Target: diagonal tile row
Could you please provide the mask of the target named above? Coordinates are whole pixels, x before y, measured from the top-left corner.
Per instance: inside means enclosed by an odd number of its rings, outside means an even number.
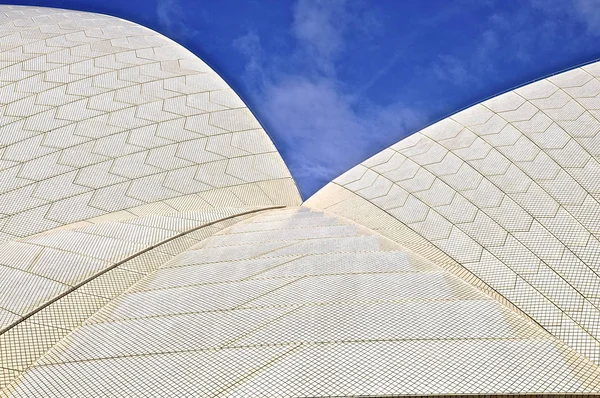
[[[152,247],[147,251],[138,254],[117,266],[95,275],[83,284],[47,305],[11,327],[0,335],[0,390],[6,389],[10,390],[10,383],[17,383],[19,376],[56,343],[80,326],[92,315],[144,277],[172,258],[216,232],[253,215],[245,214],[223,219],[225,212],[217,217],[215,222],[179,236],[175,236],[173,240]],[[171,224],[179,224],[179,228],[189,228],[190,218],[172,219]],[[126,232],[110,224],[98,224],[99,229]],[[143,225],[154,224],[145,218],[138,218],[135,225]],[[101,231],[88,229],[88,233],[97,234]],[[140,240],[128,234],[130,241]],[[147,239],[146,234],[141,241]]]
[[[132,256],[186,232],[225,218],[247,213],[256,209],[221,208],[223,209],[174,213],[162,215],[151,215],[117,221],[94,224],[71,229],[63,229],[15,241],[0,243],[0,289],[3,293],[0,297],[0,316],[0,332],[34,312],[41,306],[68,291],[72,288]]]
[[[24,373],[8,396],[42,395],[47,396],[109,395],[130,396],[166,395],[227,396],[322,396],[458,393],[541,392],[594,392],[600,388],[600,373],[597,366],[538,327],[430,261],[357,224],[334,215],[304,208],[291,208],[260,213],[207,238],[168,261],[120,295],[61,340]],[[98,380],[112,380],[109,387]]]
[[[23,237],[63,225],[112,212],[201,192],[213,192],[224,195],[222,202],[227,201],[227,186],[261,191],[260,182],[274,181],[289,186],[280,192],[273,188],[274,197],[262,204],[300,204],[300,198],[286,167],[269,138],[246,106],[226,83],[202,61],[180,46],[155,32],[132,23],[108,16],[64,10],[2,6],[0,24],[0,230],[3,240]]]
[[[331,209],[341,206],[328,199],[338,194],[338,185],[375,205],[373,213],[383,212],[439,249],[549,331],[594,361],[600,364],[600,195],[600,164],[597,159],[600,148],[600,102],[600,62],[545,79],[486,101],[439,122],[399,142],[344,174],[309,201],[313,206]]]

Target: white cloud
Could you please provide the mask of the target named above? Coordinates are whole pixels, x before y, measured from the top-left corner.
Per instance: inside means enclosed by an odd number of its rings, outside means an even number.
[[[459,59],[458,57],[450,55],[439,55],[437,61],[431,65],[431,73],[439,80],[447,80],[457,85],[464,85],[467,83],[478,83],[478,80],[475,74],[471,73],[467,68],[465,60]]]
[[[345,46],[343,35],[348,27],[349,19],[344,0],[300,0],[294,5],[292,31],[302,49],[324,73],[334,73],[333,61],[343,50]]]
[[[365,36],[377,34],[377,19],[363,8],[361,3],[339,0],[299,0],[293,8],[293,21],[290,34],[294,40],[295,50],[283,61],[270,64],[265,63],[260,38],[253,31],[235,40],[234,45],[247,59],[246,72],[250,81],[258,83],[255,88],[262,118],[272,131],[276,131],[277,142],[287,163],[306,196],[351,167],[391,143],[390,138],[409,132],[420,122],[418,115],[407,106],[396,103],[378,107],[365,99],[347,92],[346,88],[336,77],[339,59],[347,48],[347,35],[358,31]],[[386,70],[390,68],[389,64],[382,67]]]
[[[164,26],[165,28],[169,30],[173,29],[176,24],[176,20],[180,18],[183,12],[180,5],[177,0],[160,0],[157,2],[157,6],[156,10],[160,25]]]
[[[187,22],[188,14],[179,0],[157,0],[156,13],[158,17],[159,26],[163,29],[166,34],[172,37],[177,37],[190,39],[197,35],[198,32],[192,28],[190,24]],[[194,17],[198,18],[197,13]]]
[[[600,0],[572,0],[574,10],[577,15],[587,26],[589,32],[593,32],[594,36],[600,34]]]
[[[263,52],[259,36],[253,30],[244,35],[234,40],[233,44],[236,49],[246,57],[245,73],[253,79],[258,79],[254,84],[254,86],[262,87],[265,82],[263,67],[264,63],[263,58]]]
[[[265,87],[263,109],[270,116],[269,124],[278,132],[285,145],[288,163],[301,183],[314,183],[310,188],[315,189],[318,185],[326,183],[350,167],[391,143],[389,138],[397,136],[399,132],[417,125],[420,121],[418,115],[401,104],[391,104],[385,107],[371,106],[365,109],[357,109],[335,84],[325,80],[315,82],[299,77],[291,77]]]
[[[515,10],[499,7],[491,10],[481,21],[481,29],[477,39],[464,46],[458,45],[450,47],[447,52],[438,54],[437,59],[427,70],[424,77],[450,82],[460,87],[478,87],[490,86],[497,77],[501,78],[507,74],[498,68],[510,63],[535,71],[541,55],[551,56],[557,45],[561,45],[560,53],[562,57],[570,51],[577,51],[582,48],[579,44],[584,43],[600,33],[600,0],[530,0]],[[576,45],[565,48],[563,42],[573,41]],[[587,34],[579,29],[583,25],[587,27]]]
[[[564,22],[568,20],[574,21],[578,24],[582,24],[586,27],[588,35],[595,36],[600,36],[600,0],[530,0],[533,7],[558,22]],[[558,25],[555,21],[554,26]],[[577,36],[573,39],[579,39]]]

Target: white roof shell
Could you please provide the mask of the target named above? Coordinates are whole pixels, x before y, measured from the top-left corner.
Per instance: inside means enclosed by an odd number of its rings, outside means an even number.
[[[194,55],[159,34],[129,22],[102,15],[44,8],[0,6],[0,273],[0,397],[163,396],[271,396],[579,394],[600,393],[598,252],[598,176],[595,95],[600,93],[595,64],[529,85],[465,110],[398,143],[339,177],[299,208],[300,197],[283,161],[250,111],[221,78]]]
[[[452,269],[501,299],[505,300],[550,332],[596,363],[600,365],[600,157],[600,80],[600,63],[595,63],[547,78],[506,93],[471,107],[428,127],[393,145],[340,176],[312,197],[306,204],[344,215],[368,226],[373,218],[384,217],[388,224],[373,226],[376,230],[427,257],[443,256]],[[351,212],[350,207],[357,201],[367,201],[371,207],[364,212]]]

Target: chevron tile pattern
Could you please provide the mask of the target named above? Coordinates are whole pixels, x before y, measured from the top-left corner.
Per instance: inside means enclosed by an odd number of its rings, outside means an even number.
[[[241,196],[251,196],[262,205],[284,204],[298,205],[300,198],[288,170],[265,132],[245,105],[227,84],[202,61],[177,44],[150,30],[123,20],[102,15],[52,9],[0,6],[0,240],[20,238],[79,221],[148,204],[186,197],[206,207],[223,205],[227,202],[244,200]]]
[[[0,6],[0,397],[165,396],[448,396],[534,394],[543,396],[600,395],[600,63],[588,65],[514,90],[453,115],[403,140],[348,171],[303,204],[288,170],[265,131],[235,92],[207,65],[176,43],[148,29],[110,16],[56,9]]]
[[[196,213],[183,216],[180,212],[174,217],[159,217],[152,216],[137,218],[134,223],[110,223],[99,225],[97,229],[85,228],[73,231],[81,236],[100,238],[97,244],[91,245],[102,254],[83,253],[81,239],[59,234],[48,235],[53,242],[47,242],[45,247],[38,247],[41,253],[34,267],[28,267],[31,274],[17,275],[21,280],[20,288],[29,292],[30,299],[9,290],[5,299],[21,299],[17,304],[23,305],[27,298],[33,305],[23,311],[19,321],[3,327],[6,331],[0,335],[0,374],[0,391],[9,389],[10,383],[18,381],[18,377],[46,352],[67,335],[79,327],[91,316],[137,282],[177,255],[211,235],[253,215],[248,213],[226,219],[222,218],[226,211],[219,214]],[[40,286],[56,287],[57,281],[62,282],[51,297],[43,297],[44,290]],[[132,247],[153,243],[150,249],[141,253],[133,251]],[[52,270],[54,275],[40,275],[39,269]],[[38,277],[37,286],[31,286],[30,278]],[[8,282],[4,288],[13,289],[17,284]],[[62,249],[50,248],[58,242],[62,242]],[[102,262],[97,259],[103,255],[112,259]],[[106,238],[113,240],[111,245],[106,245]],[[160,223],[164,227],[160,229],[152,226]],[[161,238],[161,242],[148,242],[153,239]],[[16,250],[15,255],[22,255],[24,251]],[[185,231],[179,234],[169,237],[174,232]],[[62,275],[68,272],[69,279]],[[55,262],[48,262],[50,256]],[[86,278],[85,283],[77,284]]]
[[[55,339],[55,344],[25,371],[11,391],[14,397],[38,396],[57,397],[89,395],[136,396],[282,396],[331,396],[401,394],[470,393],[477,391],[597,392],[600,388],[600,371],[598,367],[546,332],[432,262],[411,253],[390,240],[363,227],[332,214],[300,208],[261,212],[210,236],[167,261],[112,300],[69,335]],[[479,369],[467,380],[464,369]]]
[[[386,218],[387,224],[382,230],[404,229],[395,239],[401,242],[409,235],[413,241],[425,241],[439,250],[433,250],[425,244],[413,245],[412,249],[427,256],[449,257],[451,266],[471,278],[477,277],[476,283],[496,292],[556,336],[598,364],[600,360],[600,160],[600,62],[548,78],[496,97],[451,116],[399,142],[345,173],[307,202],[311,206],[325,208],[361,222],[372,217]],[[357,196],[370,203],[365,215],[348,211]]]
[[[27,7],[0,6],[0,291],[0,389],[10,385],[50,347],[135,282],[194,243],[256,211],[283,205],[297,205],[302,202],[291,176],[268,136],[242,101],[216,73],[191,53],[158,33],[115,17],[64,10]]]
[[[37,309],[41,305],[64,293],[74,286],[130,257],[188,231],[193,230],[220,220],[248,212],[247,209],[223,209],[200,212],[180,212],[167,215],[151,215],[120,221],[103,223],[71,229],[64,229],[15,241],[0,243],[0,289],[3,293],[0,302],[3,316],[0,320],[0,331],[8,327]],[[23,290],[29,291],[27,295],[21,294]]]

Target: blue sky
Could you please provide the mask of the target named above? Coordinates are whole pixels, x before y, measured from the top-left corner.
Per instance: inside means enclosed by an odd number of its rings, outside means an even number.
[[[600,58],[600,0],[292,0],[53,0],[31,1],[15,0],[7,3],[58,7],[105,13],[134,21],[164,34],[191,50],[217,71],[241,96],[261,122],[279,149],[305,198],[349,168],[404,137],[462,108],[496,94],[540,77]]]

